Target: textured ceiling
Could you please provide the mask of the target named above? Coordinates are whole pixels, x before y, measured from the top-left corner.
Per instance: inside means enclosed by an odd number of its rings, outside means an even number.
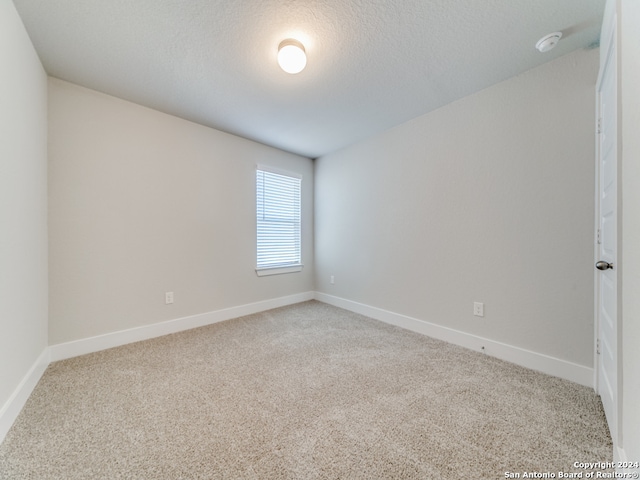
[[[597,46],[605,0],[133,0],[13,0],[48,74],[171,114],[305,156],[315,158],[399,124],[579,48]],[[308,56],[307,68],[300,74],[290,76],[279,69],[276,62],[277,47],[281,40],[292,37],[304,42]],[[563,31],[564,37],[555,49],[543,55],[534,49],[537,39],[554,31]]]

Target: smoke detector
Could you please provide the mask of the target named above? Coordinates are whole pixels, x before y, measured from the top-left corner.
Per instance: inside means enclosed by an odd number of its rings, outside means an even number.
[[[562,37],[562,32],[555,32],[542,37],[536,44],[536,49],[543,53],[547,52],[554,48]]]

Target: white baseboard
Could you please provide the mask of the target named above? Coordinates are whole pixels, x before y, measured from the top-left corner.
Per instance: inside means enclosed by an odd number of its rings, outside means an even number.
[[[33,390],[44,373],[50,362],[49,349],[45,348],[13,393],[6,402],[0,409],[0,443],[2,443],[8,432],[26,403]]]
[[[315,299],[378,320],[457,345],[477,351],[482,351],[487,354],[531,369],[572,381],[579,384],[593,388],[594,374],[593,368],[591,368],[539,353],[513,346],[410,317],[367,305],[319,292],[315,292]]]
[[[0,409],[0,443],[2,442],[50,362],[56,361],[203,326],[313,299],[364,315],[394,325],[454,344],[479,351],[483,345],[485,353],[519,365],[573,381],[580,384],[593,387],[593,369],[552,357],[487,339],[389,311],[318,292],[306,292],[299,294],[277,298],[139,327],[50,346],[39,357],[7,402]],[[624,459],[624,451],[619,448],[617,454]]]
[[[244,305],[158,323],[50,346],[44,350],[8,400],[0,409],[0,444],[3,441],[47,367],[52,362],[98,351],[207,325],[268,310],[315,299],[315,292],[304,292],[304,293],[267,300]]]
[[[620,447],[615,445],[615,440],[614,442],[614,446],[613,450],[614,452],[613,459],[615,463],[622,462],[628,462],[626,453],[624,449]],[[617,471],[623,472],[624,471],[621,469],[617,469]],[[629,472],[627,471],[629,470],[624,470],[625,471]]]
[[[620,468],[619,463],[626,464],[632,463],[635,465],[637,465],[638,460],[631,458],[627,455],[626,450],[618,445],[615,444],[617,443],[614,439],[613,453],[614,451],[613,459],[616,466],[616,472],[619,473],[626,474],[626,477],[619,477],[622,478],[640,478],[640,468],[635,468],[631,467],[627,468]]]
[[[235,318],[314,299],[314,292],[304,292],[304,293],[262,301],[254,303],[176,319],[120,331],[50,346],[50,361],[57,361],[120,346],[131,343],[208,325]]]

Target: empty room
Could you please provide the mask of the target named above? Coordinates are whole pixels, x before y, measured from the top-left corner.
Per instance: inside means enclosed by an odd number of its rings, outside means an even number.
[[[254,1],[0,0],[0,479],[375,479],[640,478],[640,126],[640,3],[636,0],[562,0]]]

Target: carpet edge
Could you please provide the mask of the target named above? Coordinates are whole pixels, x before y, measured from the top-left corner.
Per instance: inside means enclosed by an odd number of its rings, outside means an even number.
[[[46,370],[50,362],[50,350],[47,346],[38,357],[25,376],[5,403],[0,408],[0,444],[2,443],[36,386]]]
[[[301,293],[252,303],[194,315],[108,333],[100,335],[53,345],[49,347],[51,354],[51,362],[62,360],[115,347],[196,328],[284,306],[291,305],[314,299],[315,292],[305,292]]]
[[[565,360],[485,338],[386,310],[316,291],[315,300],[351,311],[380,321],[476,351],[534,370],[574,382],[594,389],[594,369]]]

